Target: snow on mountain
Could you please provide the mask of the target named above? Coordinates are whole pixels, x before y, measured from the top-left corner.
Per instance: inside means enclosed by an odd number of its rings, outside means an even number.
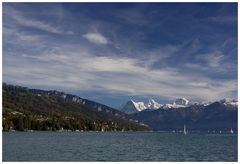
[[[153,99],[149,99],[149,102],[145,105],[147,108],[148,109],[159,109],[162,105],[157,102]]]
[[[170,109],[175,108],[173,109],[178,108],[184,108],[187,106],[183,105],[179,105],[172,103],[174,104],[165,104],[160,108],[165,109]]]
[[[231,100],[223,99],[219,101],[221,103],[225,105],[226,106],[230,106],[237,107],[238,105],[238,101],[236,100]]]
[[[135,107],[138,111],[141,111],[146,109],[146,107],[143,102],[135,102],[132,100],[133,103]]]
[[[158,110],[165,109],[165,110],[170,109],[185,108],[191,106],[197,105],[204,106],[208,106],[213,103],[210,102],[206,103],[195,103],[191,102],[185,98],[179,98],[175,100],[174,99],[173,103],[164,104],[160,104],[154,100],[153,99],[149,99],[148,103],[144,104],[144,102],[136,102],[132,100],[129,100],[126,104],[121,110],[123,112],[130,114],[138,112],[145,110],[155,110],[160,109]],[[230,100],[222,99],[224,100],[220,100],[219,102],[226,106],[235,108],[236,107],[238,106],[238,101],[236,100]]]
[[[124,106],[121,110],[121,111],[126,113],[129,114],[135,113],[146,109],[146,107],[143,102],[136,102],[132,100],[129,100]]]
[[[189,101],[187,99],[183,98],[178,98],[180,99],[176,99],[172,104],[165,104],[163,105],[157,102],[153,99],[149,99],[148,103],[144,104],[144,102],[136,102],[131,99],[125,104],[121,110],[123,112],[130,114],[142,111],[147,109],[150,110],[163,109],[178,108],[182,108],[186,107],[189,103]]]
[[[229,105],[237,107],[238,105],[238,101],[231,101],[233,102],[228,102],[227,105]]]
[[[179,98],[175,100],[174,100],[172,104],[165,104],[160,108],[164,109],[179,108],[184,108],[190,105],[189,100],[188,100],[185,98]]]
[[[157,102],[153,99],[149,99],[149,102],[145,104],[143,103],[145,102],[136,102],[131,99],[132,100],[129,100],[126,104],[121,110],[122,111],[128,114],[130,114],[142,111],[147,109],[156,110],[154,109],[159,109],[162,105]]]

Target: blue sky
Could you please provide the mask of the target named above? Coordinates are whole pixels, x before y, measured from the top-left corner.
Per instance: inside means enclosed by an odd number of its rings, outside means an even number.
[[[168,102],[176,98],[185,97],[193,101],[212,101],[224,98],[237,98],[237,3],[3,3],[3,81],[8,83],[43,89],[55,89],[74,94],[115,107],[119,106],[131,98],[140,101],[147,101],[147,98],[154,98],[162,103]]]

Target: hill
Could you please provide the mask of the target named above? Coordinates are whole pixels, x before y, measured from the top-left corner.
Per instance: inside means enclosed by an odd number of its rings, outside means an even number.
[[[70,130],[75,131],[82,130],[87,131],[91,130],[96,131],[122,131],[133,130],[133,131],[150,130],[147,126],[128,119],[126,114],[114,109],[99,103],[85,99],[80,98],[80,97],[56,91],[47,91],[35,89],[29,89],[25,87],[10,85],[3,83],[3,131],[16,130],[24,131],[31,130]]]

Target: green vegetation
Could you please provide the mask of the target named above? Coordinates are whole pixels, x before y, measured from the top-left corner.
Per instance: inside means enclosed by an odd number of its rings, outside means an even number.
[[[92,130],[93,131],[126,131],[131,130],[135,131],[148,130],[146,126],[139,125],[139,124],[122,117],[118,117],[111,114],[107,114],[99,111],[98,110],[76,102],[70,101],[65,99],[60,96],[54,95],[48,95],[47,92],[43,94],[32,93],[29,89],[22,87],[3,84],[3,130],[6,131],[17,130],[17,131],[40,130],[56,131],[61,130],[69,130],[74,131],[79,130],[88,131]]]

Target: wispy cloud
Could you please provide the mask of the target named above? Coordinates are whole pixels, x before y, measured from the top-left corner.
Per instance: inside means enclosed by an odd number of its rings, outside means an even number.
[[[231,57],[229,54],[227,55],[222,52],[218,50],[210,52],[201,54],[201,53],[195,56],[193,61],[183,64],[183,67],[192,71],[195,71],[197,75],[201,70],[204,74],[204,72],[206,73],[205,76],[208,76],[213,78],[214,79],[212,76],[218,76],[218,74],[221,78],[224,77],[226,78],[230,76],[236,76],[237,67],[237,63],[235,62],[229,61],[229,56]],[[216,79],[215,79],[216,81],[218,80]]]
[[[237,82],[233,80],[223,81],[216,81],[204,76],[200,78],[192,75],[182,73],[177,70],[169,68],[165,68],[152,70],[146,67],[139,66],[140,60],[132,58],[101,56],[95,56],[94,54],[90,54],[88,50],[82,47],[77,47],[81,54],[75,53],[73,49],[62,45],[62,47],[56,51],[46,54],[45,53],[31,56],[22,55],[17,57],[15,56],[10,56],[3,61],[8,64],[4,65],[4,79],[8,81],[16,81],[22,84],[34,84],[40,86],[44,85],[48,86],[66,88],[64,87],[80,90],[98,90],[103,92],[116,93],[123,93],[130,96],[135,95],[151,95],[169,98],[174,98],[184,96],[192,99],[211,100],[222,98],[222,94],[229,97],[233,97],[232,92],[236,90]],[[13,68],[12,65],[16,65]]]
[[[8,19],[13,19],[18,25],[28,27],[33,28],[46,32],[54,33],[59,34],[73,34],[73,32],[71,31],[66,31],[62,29],[57,25],[53,23],[47,22],[43,20],[37,20],[31,17],[31,15],[24,15],[24,12],[18,10],[12,7],[8,6],[7,6],[4,11],[5,14],[8,15]]]
[[[108,41],[106,37],[105,37],[101,34],[97,32],[90,32],[83,35],[84,39],[85,38],[89,41],[96,44],[104,44],[102,45],[108,44]]]
[[[219,67],[222,63],[224,59],[224,54],[223,56],[222,52],[218,51],[213,51],[215,52],[209,53],[201,54],[197,56],[196,55],[196,60],[204,62],[204,65],[208,67],[213,67],[211,68]]]
[[[65,90],[77,90],[80,94],[84,92],[98,93],[116,95],[121,94],[126,97],[135,96],[152,96],[170,99],[184,96],[189,99],[210,101],[225,98],[237,98],[237,72],[236,37],[234,31],[229,31],[221,26],[211,18],[212,24],[200,24],[201,28],[193,25],[189,30],[185,30],[186,24],[194,22],[192,17],[181,15],[182,19],[180,23],[177,16],[177,11],[171,14],[160,7],[149,13],[141,5],[134,9],[130,7],[125,10],[119,9],[123,15],[116,14],[111,10],[103,11],[99,8],[95,8],[99,14],[95,15],[88,7],[81,6],[85,12],[76,14],[75,8],[67,7],[67,11],[61,11],[61,17],[57,13],[52,20],[48,15],[26,14],[24,9],[14,6],[4,6],[3,17],[3,78],[5,82],[36,87]],[[223,32],[208,36],[209,32],[214,34],[216,27]],[[60,20],[64,20],[70,23],[68,27]],[[179,25],[172,25],[179,21]],[[168,19],[162,19],[167,15]],[[202,19],[196,18],[196,22]],[[127,16],[132,13],[131,17]]]
[[[53,26],[49,23],[48,23],[41,21],[34,20],[30,18],[31,19],[26,19],[26,18],[19,15],[14,15],[14,19],[20,24],[24,26],[35,28],[43,31],[47,31],[48,32],[61,34],[62,32],[62,31],[58,29],[59,28]]]

